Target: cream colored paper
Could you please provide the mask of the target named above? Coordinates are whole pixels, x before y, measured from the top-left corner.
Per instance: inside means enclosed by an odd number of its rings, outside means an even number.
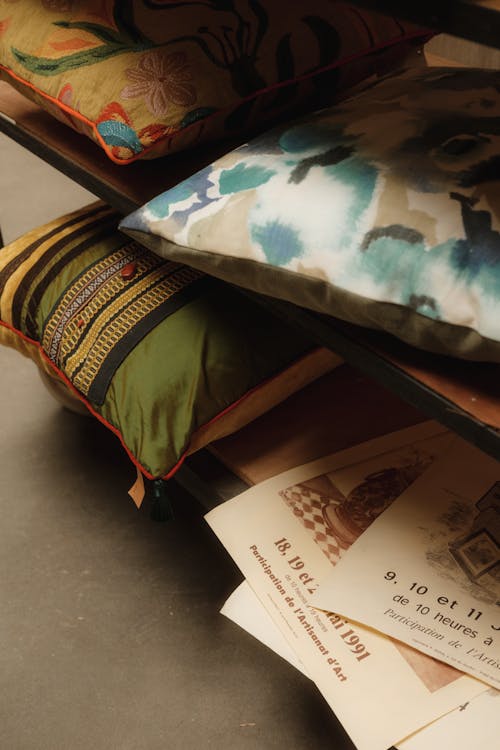
[[[431,750],[435,748],[459,750],[470,750],[475,747],[485,750],[493,750],[498,743],[500,700],[500,692],[491,688],[425,727],[397,745],[398,750]],[[306,676],[309,676],[287,641],[247,582],[243,581],[228,599],[220,612],[226,616],[287,661]]]
[[[354,489],[360,486],[366,479],[375,475],[384,490],[392,479],[392,488],[388,494],[393,497],[399,496],[401,487],[401,481],[410,483],[429,466],[436,455],[445,450],[453,438],[445,431],[435,434],[436,425],[430,426],[431,433],[429,437],[418,440],[424,434],[428,435],[429,425],[425,425],[423,434],[421,428],[402,432],[399,439],[409,441],[413,435],[415,441],[403,446],[399,445],[394,451],[387,452],[356,464],[330,472],[328,476],[334,481],[335,487],[342,490],[348,503]],[[237,624],[300,671],[308,676],[305,668],[247,581],[243,581],[231,595],[220,612]],[[321,539],[310,529],[319,545],[334,565],[348,547],[344,532],[342,546]],[[294,503],[293,495],[300,489],[292,486],[279,493],[290,501],[290,505],[295,513],[302,512],[301,519],[307,523],[303,506]],[[327,512],[331,520],[332,514],[330,509]],[[384,506],[387,501],[387,494],[383,500]],[[376,512],[382,512],[380,506]]]
[[[499,729],[500,691],[490,689],[467,703],[461,706],[398,745],[398,750],[470,750],[474,748],[481,750],[495,750],[499,744]]]
[[[294,651],[260,601],[250,586],[247,581],[243,581],[226,601],[221,611],[222,614],[245,630],[258,640],[276,653],[309,678],[305,668],[296,655]]]
[[[312,600],[316,606],[328,609],[334,606],[342,613],[406,643],[478,678],[498,689],[500,685],[500,483],[500,464],[477,449],[457,438],[448,452],[417,480],[359,537],[336,567],[327,572]]]
[[[287,491],[310,479],[321,478],[337,470],[420,440],[428,439],[440,429],[433,425],[425,425],[378,439],[284,474],[255,487],[209,513],[207,520],[240,567],[255,592],[360,750],[384,750],[483,691],[483,685],[452,670],[444,674],[440,665],[440,679],[431,685],[408,657],[387,638],[337,616],[315,611],[310,602],[319,580],[327,575],[332,564],[327,557],[328,539],[320,549],[317,529],[308,529],[286,497]],[[387,706],[391,707],[388,721]]]

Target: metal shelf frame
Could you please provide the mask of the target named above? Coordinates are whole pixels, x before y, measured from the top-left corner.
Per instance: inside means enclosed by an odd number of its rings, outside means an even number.
[[[435,30],[495,48],[500,48],[500,2],[496,0],[403,0],[350,0],[356,5],[381,12],[428,27]]]

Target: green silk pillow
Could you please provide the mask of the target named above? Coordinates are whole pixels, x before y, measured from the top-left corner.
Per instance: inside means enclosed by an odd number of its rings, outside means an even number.
[[[180,464],[198,434],[256,395],[270,383],[309,358],[315,349],[308,340],[227,285],[182,265],[162,260],[117,231],[118,214],[100,202],[33,231],[0,251],[0,343],[13,346],[35,360],[44,370],[68,384],[90,411],[119,436],[130,457],[149,478],[169,477]],[[293,387],[273,395],[275,402],[289,395]],[[323,363],[321,372],[316,371],[309,380],[331,368]],[[256,414],[261,413],[261,404],[257,404]]]
[[[122,229],[161,254],[237,284],[361,325],[387,331],[411,344],[435,352],[471,359],[500,361],[500,71],[463,68],[429,68],[395,73],[365,88],[341,104],[277,128],[230,153],[158,197],[122,222]]]
[[[68,125],[94,139],[114,162],[125,164],[140,158],[157,157],[224,136],[237,138],[244,132],[305,107],[317,106],[326,98],[331,101],[336,92],[402,60],[416,42],[428,38],[430,33],[382,15],[330,0],[310,0],[307,4],[282,0],[235,0],[220,2],[137,0],[94,0],[57,2],[25,0],[0,0],[0,76]]]

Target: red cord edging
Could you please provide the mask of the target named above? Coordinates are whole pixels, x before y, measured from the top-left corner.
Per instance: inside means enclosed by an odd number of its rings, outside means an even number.
[[[401,36],[395,37],[368,48],[361,52],[354,53],[314,71],[264,88],[240,100],[232,106],[225,109],[220,109],[205,118],[202,122],[205,123],[218,116],[222,116],[244,103],[280,89],[293,83],[301,82],[348,64],[395,45],[421,38],[423,43],[433,36],[433,32],[425,29],[419,29]],[[0,69],[19,83],[31,89],[41,97],[46,99],[68,115],[83,122],[94,133],[94,140],[98,142],[110,160],[119,165],[125,166],[141,159],[163,141],[172,142],[177,137],[200,125],[200,122],[194,122],[172,135],[167,135],[145,148],[137,155],[128,159],[119,159],[113,155],[112,150],[106,143],[97,129],[97,123],[48,93],[43,92],[32,83],[24,79],[5,65],[0,64]]]
[[[36,348],[43,359],[63,382],[67,385],[70,390],[85,406],[91,414],[95,417],[119,439],[133,465],[148,479],[153,480],[159,478],[166,480],[171,479],[180,468],[189,454],[189,444],[172,468],[164,475],[159,477],[154,475],[141,464],[127,445],[123,436],[119,429],[105,419],[76,388],[62,371],[53,363],[44,350],[40,343],[30,338],[20,331],[4,321],[0,320],[0,325],[7,329],[30,345]],[[234,409],[255,392],[265,385],[270,383],[281,375],[282,371],[264,380],[249,390],[238,399],[217,414],[204,424],[199,426],[193,435],[199,430],[209,427]],[[298,362],[308,356],[310,352],[294,361]]]

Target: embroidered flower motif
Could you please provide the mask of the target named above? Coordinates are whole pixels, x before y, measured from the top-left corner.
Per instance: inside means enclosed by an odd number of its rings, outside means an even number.
[[[96,127],[100,137],[109,149],[114,158],[121,161],[129,159],[143,150],[143,146],[139,139],[134,127],[132,120],[123,108],[118,102],[111,102],[104,109],[98,117]]]
[[[165,115],[168,110],[170,103],[185,107],[193,104],[196,100],[196,92],[192,82],[192,76],[187,62],[185,53],[181,52],[166,55],[157,50],[141,56],[137,67],[126,70],[127,77],[133,82],[122,90],[121,97],[127,99],[140,97],[144,98],[146,105],[151,113],[157,117]]]

